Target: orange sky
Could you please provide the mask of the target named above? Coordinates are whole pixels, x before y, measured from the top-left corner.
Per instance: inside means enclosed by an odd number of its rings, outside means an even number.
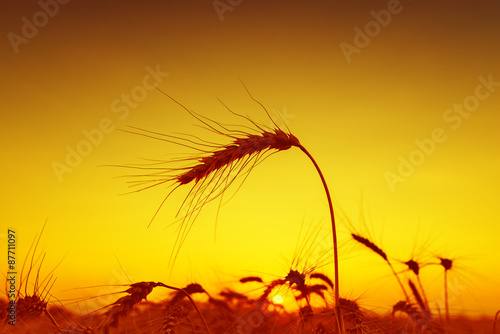
[[[217,202],[204,208],[179,255],[171,277],[167,265],[177,230],[170,226],[187,188],[174,194],[148,230],[147,225],[166,192],[160,188],[125,196],[127,171],[100,165],[138,163],[140,158],[167,159],[186,152],[185,148],[117,131],[129,125],[165,133],[182,132],[204,137],[207,133],[195,125],[196,121],[150,85],[156,84],[191,109],[218,121],[236,124],[241,120],[230,116],[217,99],[267,125],[271,124],[260,108],[250,100],[239,80],[243,81],[257,99],[282,118],[323,168],[338,210],[342,295],[361,298],[361,305],[383,312],[402,297],[384,262],[350,240],[351,230],[370,236],[396,261],[409,259],[412,254],[428,262],[435,262],[433,255],[454,258],[456,266],[449,275],[454,284],[452,311],[474,314],[493,314],[500,299],[498,185],[499,155],[500,87],[498,2],[375,1],[355,4],[243,1],[198,2],[192,1],[116,1],[2,1],[2,78],[3,106],[1,114],[3,153],[2,176],[1,245],[5,245],[7,226],[17,231],[19,263],[47,217],[48,221],[39,249],[47,253],[44,265],[45,274],[64,258],[55,273],[58,279],[51,292],[62,300],[82,292],[63,292],[69,288],[103,284],[127,283],[116,257],[132,280],[164,281],[181,286],[196,280],[215,294],[222,286],[234,284],[240,277],[257,274],[270,278],[287,273],[302,227],[322,228],[313,259],[330,248],[328,207],[319,179],[308,159],[296,148],[273,156],[256,168],[233,199],[221,208],[214,242]],[[424,282],[435,305],[440,305],[442,272],[436,265],[422,269]],[[85,156],[67,158],[71,150],[83,152]],[[323,270],[332,277],[333,265],[329,264]],[[367,215],[362,223],[359,213]]]

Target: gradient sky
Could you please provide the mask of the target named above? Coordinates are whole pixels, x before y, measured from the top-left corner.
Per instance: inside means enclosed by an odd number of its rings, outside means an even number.
[[[64,291],[74,287],[128,283],[117,258],[132,281],[161,281],[180,286],[196,281],[214,293],[231,284],[242,292],[245,288],[235,284],[240,277],[257,274],[269,279],[287,274],[302,227],[320,231],[312,259],[326,253],[330,246],[328,207],[320,181],[308,159],[297,148],[274,155],[256,168],[233,199],[220,209],[214,243],[217,202],[205,208],[194,226],[171,274],[167,265],[177,230],[170,226],[187,190],[181,189],[171,197],[149,229],[145,228],[167,191],[161,188],[127,195],[125,170],[100,165],[139,163],[141,158],[168,159],[187,152],[185,148],[118,131],[130,125],[164,133],[183,132],[203,137],[207,135],[185,111],[157,91],[140,87],[154,83],[191,109],[224,123],[241,124],[217,101],[217,97],[232,108],[270,126],[262,110],[250,100],[239,78],[278,120],[278,113],[322,167],[338,209],[339,225],[341,294],[359,299],[362,306],[385,313],[402,296],[383,261],[349,239],[352,231],[371,237],[395,262],[413,257],[435,264],[437,255],[454,259],[456,267],[450,272],[453,313],[492,314],[498,307],[500,288],[498,188],[500,184],[499,170],[500,80],[500,5],[498,1],[460,2],[450,1],[290,2],[242,1],[223,12],[210,1],[72,1],[54,6],[55,1],[1,1],[2,73],[0,83],[4,102],[0,118],[3,153],[2,175],[1,246],[5,245],[7,226],[17,231],[19,264],[36,234],[49,219],[38,251],[47,253],[42,272],[46,274],[63,259],[55,274],[57,281],[51,292],[60,299],[104,291]],[[423,280],[433,304],[440,305],[443,273],[437,265],[422,269]],[[80,148],[88,153],[70,167],[66,161],[69,151]],[[86,134],[95,132],[94,144],[85,147]],[[132,93],[139,98],[127,103],[121,98]],[[333,277],[333,265],[328,263],[322,270]],[[56,171],[54,166],[68,165],[66,172]]]

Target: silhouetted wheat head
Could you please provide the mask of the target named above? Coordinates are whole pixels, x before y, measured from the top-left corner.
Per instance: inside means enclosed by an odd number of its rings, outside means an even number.
[[[154,288],[161,285],[161,283],[151,282],[139,282],[131,284],[129,288],[124,291],[127,295],[118,299],[118,300],[108,306],[112,307],[105,313],[105,317],[98,327],[101,332],[108,333],[111,328],[117,328],[120,320],[129,314],[135,306],[143,300],[146,300],[147,296],[151,293]]]
[[[339,294],[337,241],[333,205],[326,181],[316,161],[294,135],[281,129],[271,118],[266,108],[259,102],[253,98],[247,89],[251,99],[261,106],[273,124],[273,128],[255,122],[247,116],[235,112],[226,106],[229,112],[249,122],[249,126],[238,126],[219,123],[190,110],[167,94],[162,92],[166,96],[180,106],[202,124],[204,128],[229,140],[229,143],[217,143],[203,140],[198,137],[190,135],[173,136],[134,127],[130,132],[152,138],[177,144],[194,150],[199,153],[189,158],[175,160],[161,161],[148,165],[122,166],[145,171],[145,174],[135,175],[140,179],[131,183],[139,187],[138,191],[161,185],[168,185],[172,188],[162,201],[152,219],[154,219],[170,194],[180,187],[190,185],[190,189],[178,212],[182,214],[181,223],[170,261],[170,266],[174,263],[181,248],[194,222],[205,204],[223,195],[228,188],[232,185],[238,176],[244,176],[243,181],[252,169],[265,158],[271,154],[296,147],[306,154],[315,167],[320,177],[328,199],[332,228],[335,274],[335,297],[339,328],[339,332],[343,333]],[[183,163],[184,167],[164,167],[173,163]]]
[[[122,166],[143,171],[146,173],[130,176],[136,179],[128,182],[134,187],[139,187],[139,191],[162,185],[166,185],[172,188],[159,206],[150,223],[150,225],[167,199],[177,188],[184,186],[191,187],[178,212],[181,216],[181,225],[174,247],[173,257],[170,261],[173,263],[193,224],[204,205],[223,195],[226,191],[239,177],[243,177],[242,183],[253,168],[265,158],[274,153],[287,150],[293,147],[302,147],[299,141],[295,136],[280,129],[276,124],[274,129],[255,122],[248,117],[234,112],[228,108],[231,113],[249,122],[251,126],[244,126],[222,124],[189,110],[174,99],[163,93],[183,108],[192,116],[201,123],[203,128],[220,136],[230,143],[217,143],[204,140],[198,137],[186,134],[176,136],[164,134],[134,127],[125,131],[176,144],[192,149],[198,153],[191,157],[157,162],[151,164]]]

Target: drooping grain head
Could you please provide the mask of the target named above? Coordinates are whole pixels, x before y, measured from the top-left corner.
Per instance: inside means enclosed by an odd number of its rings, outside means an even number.
[[[266,131],[256,135],[250,134],[242,138],[237,138],[230,144],[223,146],[220,149],[213,151],[210,155],[199,158],[199,163],[191,167],[185,172],[177,176],[177,181],[180,185],[187,184],[193,181],[198,182],[212,173],[225,168],[230,165],[235,161],[243,159],[247,156],[258,154],[265,151],[274,150],[280,151],[287,150],[293,146],[300,146],[298,139],[294,136],[279,129],[275,129],[274,133]]]
[[[169,303],[169,304],[173,305],[177,303],[183,299],[186,295],[185,293],[189,294],[190,295],[198,293],[206,293],[206,292],[200,284],[196,283],[192,283],[181,289],[185,292],[180,291],[176,291],[173,296]]]
[[[334,285],[332,281],[329,277],[324,274],[320,273],[311,273],[309,277],[313,279],[314,278],[319,279],[328,284],[329,287],[333,289]]]
[[[305,285],[305,275],[301,273],[296,270],[290,270],[286,277],[285,276],[285,281],[289,283],[290,287],[291,286],[295,284],[298,289],[299,289]]]
[[[439,258],[440,262],[440,263],[444,268],[446,271],[451,270],[453,262],[451,259],[443,258]]]
[[[351,235],[355,241],[356,241],[364,245],[380,256],[386,261],[388,261],[388,258],[385,252],[373,243],[367,239],[353,233]]]
[[[414,274],[418,276],[419,274],[419,270],[420,268],[418,262],[417,262],[413,260],[409,260],[409,261],[403,263],[407,265],[410,270],[414,272]]]
[[[104,320],[99,324],[98,329],[107,333],[112,328],[117,328],[120,320],[131,312],[135,306],[148,296],[152,291],[154,287],[162,285],[162,283],[148,282],[140,282],[131,284],[129,288],[122,292],[125,292],[129,294],[120,298],[116,301],[108,306],[112,306],[105,314]]]
[[[200,284],[196,283],[190,283],[192,284],[188,284],[183,290],[189,294],[200,293],[204,293],[206,292],[202,286]]]
[[[412,292],[416,300],[422,311],[428,314],[428,311],[420,294],[414,283],[410,280],[409,281],[409,285]]]
[[[242,283],[254,282],[263,283],[263,279],[257,276],[249,276],[247,277],[241,278],[240,281]]]

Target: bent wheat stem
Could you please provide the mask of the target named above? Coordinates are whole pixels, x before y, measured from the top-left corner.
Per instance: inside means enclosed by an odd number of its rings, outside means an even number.
[[[343,321],[342,312],[340,306],[339,283],[339,278],[338,271],[339,273],[338,262],[338,253],[337,240],[335,219],[332,201],[328,186],[325,179],[323,174],[319,166],[315,160],[306,148],[299,143],[299,148],[304,152],[311,161],[316,169],[321,179],[327,198],[328,202],[331,221],[332,228],[332,232],[334,255],[334,275],[335,284],[334,282],[335,300],[335,312],[337,319],[337,324],[340,334],[345,332]]]
[[[341,312],[339,292],[337,240],[333,205],[327,184],[322,172],[314,158],[292,133],[283,131],[272,119],[269,113],[263,105],[253,97],[245,87],[252,100],[261,106],[273,123],[274,128],[269,127],[256,123],[248,116],[236,113],[224,105],[232,114],[244,119],[252,124],[255,128],[244,126],[235,126],[219,123],[190,110],[179,102],[164,92],[157,88],[160,92],[177,104],[202,124],[205,129],[231,140],[231,143],[221,144],[202,140],[194,136],[173,136],[136,128],[138,134],[189,147],[199,152],[200,155],[174,161],[189,164],[179,168],[166,168],[162,166],[150,167],[137,166],[134,168],[156,170],[148,175],[143,175],[147,180],[134,183],[143,187],[139,191],[170,182],[173,188],[163,200],[155,214],[154,218],[171,193],[181,186],[190,185],[191,187],[179,211],[185,209],[182,220],[182,225],[175,243],[171,259],[171,263],[175,262],[178,252],[198,215],[204,205],[222,195],[233,182],[237,176],[247,177],[252,168],[264,159],[267,155],[297,147],[305,153],[314,165],[320,177],[328,199],[332,228],[335,274],[335,306],[338,327],[341,334],[345,333]]]

